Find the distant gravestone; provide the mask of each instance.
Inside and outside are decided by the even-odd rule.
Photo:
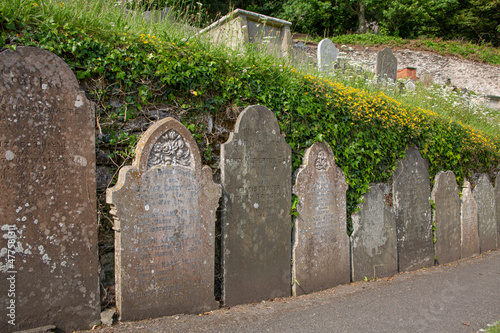
[[[470,184],[466,179],[463,185],[461,201],[461,258],[468,258],[480,254],[478,227],[478,217],[477,204],[472,192]]]
[[[378,52],[377,56],[376,71],[376,75],[381,79],[387,78],[392,80],[392,82],[396,82],[397,78],[397,60],[390,48],[387,47],[383,50]]]
[[[5,332],[22,330],[49,325],[56,325],[58,329],[68,331],[90,328],[99,321],[100,307],[97,236],[94,123],[94,108],[80,89],[75,75],[62,59],[47,50],[30,47],[19,47],[15,50],[5,50],[0,55],[0,185],[1,248],[0,311],[0,331]]]
[[[307,48],[306,44],[302,41],[300,41],[293,45],[293,50],[294,58],[297,62],[302,63],[308,62],[307,61]]]
[[[226,306],[262,301],[277,297],[290,296],[291,270],[291,220],[290,216],[291,202],[291,149],[280,132],[279,124],[273,113],[264,106],[249,106],[239,115],[234,131],[221,149],[221,176],[224,198],[224,205],[222,214],[223,300]]]
[[[405,84],[405,88],[409,90],[410,91],[415,91],[416,87],[415,83],[411,80],[408,80]]]
[[[107,202],[111,204],[114,217],[115,245],[116,304],[121,320],[137,320],[181,313],[199,313],[219,307],[214,298],[214,248],[215,216],[221,191],[221,187],[213,182],[211,169],[206,166],[202,169],[200,154],[196,144],[188,130],[174,118],[165,118],[148,129],[138,144],[133,165],[121,168],[117,185],[107,190]]]
[[[481,253],[495,249],[497,244],[497,237],[495,197],[494,189],[490,182],[487,174],[482,174],[473,192],[474,197],[477,203],[478,213],[478,229],[480,244],[480,249]]]
[[[359,281],[365,279],[386,277],[398,274],[397,240],[396,223],[394,211],[386,202],[386,196],[384,191],[383,184],[371,185],[369,190],[363,197],[363,201],[359,207],[359,211],[352,216],[353,230],[351,237],[351,273],[353,281]]]
[[[339,55],[339,50],[335,46],[333,42],[329,39],[322,39],[318,45],[317,52],[317,56],[318,70],[322,72],[330,72],[334,70],[335,63]]]
[[[500,248],[500,172],[499,172],[496,177],[495,186],[495,195],[496,209],[497,229],[497,248]]]
[[[398,249],[399,271],[410,271],[433,265],[434,261],[434,249],[431,220],[430,187],[428,166],[428,162],[422,158],[419,152],[416,148],[411,148],[406,151],[406,156],[404,160],[398,162],[398,166],[393,176],[393,199],[396,216],[397,231],[398,237]]]
[[[438,264],[445,264],[460,259],[461,253],[461,238],[460,215],[460,198],[455,175],[452,171],[438,173],[435,178],[435,184],[432,191],[431,196],[435,206],[433,214],[433,221],[435,228],[435,255]]]
[[[315,143],[307,150],[301,167],[297,172],[293,192],[298,198],[297,210],[299,214],[294,223],[293,272],[293,295],[300,295],[331,288],[337,285],[350,282],[349,240],[346,227],[346,192],[348,188],[343,171],[336,165],[332,149],[325,143]]]

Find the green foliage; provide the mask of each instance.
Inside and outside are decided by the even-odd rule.
[[[139,135],[156,119],[155,112],[172,116],[182,121],[193,135],[202,153],[203,163],[217,169],[220,145],[226,141],[240,111],[247,105],[262,104],[274,111],[287,142],[292,148],[292,161],[294,170],[300,166],[305,149],[316,141],[327,141],[334,151],[336,162],[344,172],[349,186],[347,197],[348,217],[354,212],[361,197],[373,182],[386,182],[390,180],[398,159],[403,158],[405,149],[416,145],[430,162],[432,178],[439,170],[453,170],[460,180],[474,171],[491,172],[500,163],[499,140],[422,109],[406,106],[382,93],[372,93],[299,72],[285,63],[251,50],[235,56],[229,51],[211,48],[200,39],[183,40],[180,31],[148,22],[140,24],[135,15],[125,17],[112,6],[107,9],[101,2],[99,9],[90,1],[76,1],[66,8],[57,2],[47,1],[36,6],[30,0],[17,0],[16,4],[26,11],[27,15],[3,4],[0,13],[3,23],[1,32],[4,37],[4,48],[19,45],[37,46],[51,51],[63,58],[71,67],[90,97],[97,105],[97,148],[108,153],[109,160],[116,168],[130,163]],[[81,6],[88,6],[89,18],[81,13]]]

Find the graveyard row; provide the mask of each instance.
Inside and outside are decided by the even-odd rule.
[[[227,306],[275,298],[314,292],[364,278],[381,277],[474,255],[497,247],[499,183],[494,188],[484,174],[472,192],[466,181],[461,198],[452,172],[439,173],[431,193],[428,166],[416,148],[409,148],[394,174],[392,190],[381,184],[372,186],[353,219],[354,231],[349,239],[346,230],[346,185],[344,173],[336,164],[331,148],[325,143],[316,143],[307,150],[302,166],[295,174],[292,189],[291,150],[280,131],[278,121],[270,110],[262,106],[250,106],[239,115],[235,128],[221,150],[221,185],[214,183],[211,168],[202,166],[199,150],[190,132],[178,121],[167,117],[149,128],[138,143],[133,165],[121,168],[117,184],[107,192],[107,200],[114,210],[116,297],[118,311],[122,320],[134,320],[180,313],[197,313],[220,307],[214,298],[215,225],[217,208],[222,197],[222,301]],[[13,331],[53,324],[63,330],[87,328],[98,321],[100,311],[98,274],[93,107],[80,90],[75,76],[61,59],[42,49],[21,47],[17,51],[7,50],[0,59],[3,72],[0,88],[2,98],[2,193],[2,273],[0,301],[5,312],[0,323],[1,331]],[[292,223],[291,212],[292,193],[297,196],[297,216]],[[30,70],[29,81],[22,75]]]

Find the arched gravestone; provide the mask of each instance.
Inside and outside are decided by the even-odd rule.
[[[471,186],[469,182],[466,179],[462,187],[461,208],[461,258],[467,258],[479,255],[480,251],[478,228],[478,210],[476,201],[472,193]]]
[[[339,50],[335,46],[333,42],[329,39],[322,39],[318,45],[317,54],[318,70],[322,72],[330,72],[334,70],[335,63],[337,59],[339,54]]]
[[[349,241],[346,228],[346,192],[348,187],[343,171],[336,165],[332,149],[325,143],[314,143],[306,152],[303,162],[295,177],[293,192],[298,198],[297,210],[299,214],[294,223],[293,268],[293,295],[300,295],[331,288],[337,285],[350,282],[350,264]]]
[[[452,171],[443,172],[441,171],[435,176],[435,183],[431,195],[435,208],[433,214],[433,221],[435,228],[435,255],[438,264],[445,264],[460,259],[461,253],[461,238],[460,215],[460,198],[455,175]]]
[[[363,201],[359,206],[359,211],[352,216],[353,230],[351,237],[351,273],[353,281],[359,281],[365,278],[378,278],[392,276],[398,273],[397,241],[396,222],[393,208],[387,204],[385,194],[386,190],[384,184],[371,185],[368,192],[364,194]]]
[[[214,298],[214,248],[215,216],[221,191],[220,185],[213,183],[211,167],[206,166],[202,169],[200,154],[196,144],[188,130],[174,118],[165,118],[148,129],[138,144],[133,165],[121,168],[117,185],[107,190],[107,202],[111,204],[114,217],[116,301],[117,307],[121,320],[137,320],[181,313],[198,313],[218,308],[218,304]]]
[[[415,270],[425,267],[432,266],[434,262],[434,249],[431,219],[430,188],[428,162],[424,160],[416,148],[411,148],[406,151],[404,160],[398,162],[398,166],[393,176],[393,202],[396,215],[396,219],[398,242],[398,266],[400,272]]]
[[[0,331],[4,332],[21,330],[48,325],[55,325],[60,329],[67,331],[89,328],[99,320],[100,306],[98,264],[95,174],[94,108],[80,89],[75,75],[63,60],[47,50],[30,47],[18,47],[16,51],[7,49],[0,54],[0,194],[0,217],[1,221],[0,254],[0,309]]]
[[[392,80],[392,82],[396,82],[397,78],[397,60],[390,48],[386,47],[381,51],[378,52],[375,72],[379,79],[388,78]]]
[[[223,300],[226,306],[262,301],[273,298],[290,296],[291,270],[291,149],[280,132],[279,124],[273,113],[268,108],[258,105],[247,107],[239,116],[234,129],[228,140],[221,148],[221,175],[224,205],[222,213]]]
[[[495,196],[494,189],[487,174],[481,174],[480,178],[473,191],[474,197],[477,203],[478,221],[478,229],[480,244],[480,249],[481,253],[495,249],[497,244],[496,210],[495,203]]]

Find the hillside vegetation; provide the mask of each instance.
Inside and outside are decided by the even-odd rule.
[[[285,59],[276,59],[249,49],[242,55],[218,45],[212,45],[199,38],[190,38],[183,24],[144,22],[141,14],[133,12],[125,14],[120,6],[114,6],[112,2],[96,0],[76,0],[67,3],[53,0],[12,0],[0,2],[0,25],[3,49],[24,45],[44,48],[63,58],[76,74],[82,87],[96,104],[97,153],[102,163],[112,165],[115,172],[123,165],[130,164],[139,135],[156,119],[170,115],[182,121],[194,136],[202,153],[203,163],[212,166],[216,179],[218,175],[220,145],[226,141],[239,113],[247,105],[260,104],[272,110],[278,119],[285,138],[292,148],[293,169],[298,168],[306,148],[316,141],[327,141],[333,148],[337,163],[345,173],[348,184],[348,217],[355,210],[362,194],[366,192],[371,182],[389,182],[398,159],[403,158],[406,147],[416,146],[430,163],[431,178],[440,170],[454,170],[459,183],[474,172],[487,172],[493,177],[500,162],[500,139],[497,125],[483,121],[484,128],[468,123],[467,118],[453,119],[449,104],[428,110],[398,101],[398,90],[387,87],[365,89],[364,83],[332,77],[318,77],[314,71],[306,72],[299,70]],[[103,227],[109,227],[109,222],[103,218]],[[106,206],[101,206],[101,212],[106,212]],[[353,82],[352,87],[341,83]]]

